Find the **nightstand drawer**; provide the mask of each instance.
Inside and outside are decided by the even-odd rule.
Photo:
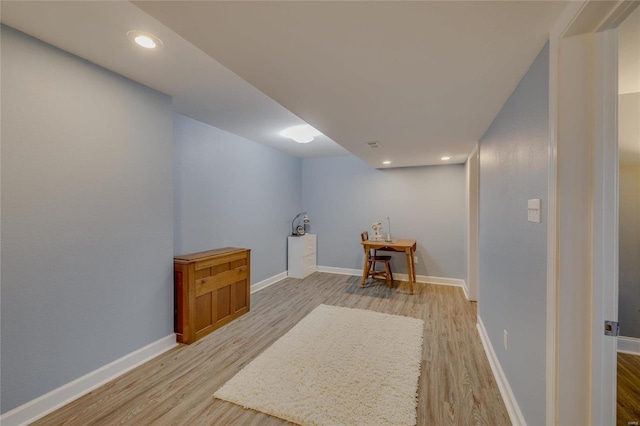
[[[316,253],[316,235],[306,235],[302,238],[304,238],[303,243],[303,255],[305,256]]]
[[[317,271],[317,266],[315,253],[312,254],[304,257],[303,260],[303,277],[305,277]]]

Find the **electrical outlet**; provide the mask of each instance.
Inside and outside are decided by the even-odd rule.
[[[508,334],[507,330],[503,330],[504,332],[504,346],[505,350],[508,350]]]
[[[414,264],[418,264],[418,256],[414,256]]]

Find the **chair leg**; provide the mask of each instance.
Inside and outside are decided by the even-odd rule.
[[[376,270],[376,266],[378,262],[374,260],[371,260],[369,265],[368,276],[369,277],[371,277],[375,279],[375,278],[381,273]]]
[[[385,262],[385,266],[387,282],[387,285],[390,289],[392,286],[393,279],[389,262]]]

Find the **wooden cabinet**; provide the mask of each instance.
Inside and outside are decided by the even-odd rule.
[[[312,234],[306,234],[302,236],[288,236],[288,276],[295,278],[304,278],[317,271],[316,248],[316,235]]]
[[[250,249],[227,248],[177,256],[174,257],[174,304],[175,308],[174,325],[178,343],[192,343],[249,311],[250,307]]]

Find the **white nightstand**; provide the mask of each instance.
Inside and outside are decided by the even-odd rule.
[[[317,271],[316,249],[317,243],[315,234],[306,234],[302,236],[288,236],[288,276],[302,279]]]

